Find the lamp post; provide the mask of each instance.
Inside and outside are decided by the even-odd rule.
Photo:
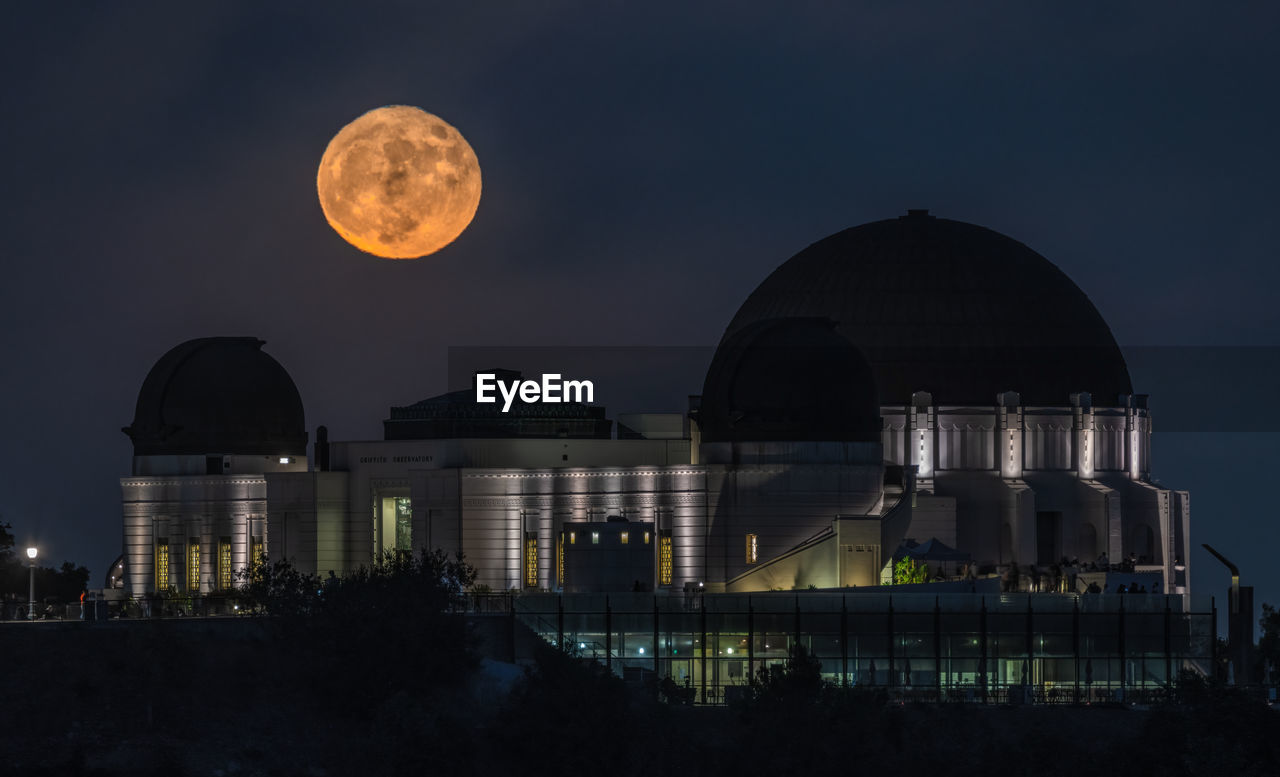
[[[27,616],[29,620],[35,620],[36,616],[35,611],[35,593],[34,582],[35,562],[38,552],[36,547],[29,547],[25,550],[30,561],[29,567],[30,571],[29,578],[29,600]]]

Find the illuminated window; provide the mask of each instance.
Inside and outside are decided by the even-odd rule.
[[[157,539],[155,559],[155,579],[156,583],[155,588],[157,592],[167,591],[170,585],[169,578],[169,548],[167,539]]]
[[[621,544],[629,544],[629,532],[620,532],[620,540]]]
[[[395,549],[401,551],[412,551],[412,514],[411,499],[407,497],[400,497],[395,499]]]
[[[556,557],[557,571],[557,580],[560,585],[564,585],[564,534],[562,531],[557,543],[557,553]]]
[[[251,542],[250,563],[252,569],[256,569],[264,563],[265,559],[265,544],[262,537],[254,537]]]
[[[643,540],[646,545],[650,544],[650,532],[646,531],[643,534]]]
[[[193,539],[188,543],[187,550],[187,590],[193,592],[198,592],[200,588],[200,543],[198,539]]]
[[[659,585],[671,585],[673,576],[672,538],[669,531],[662,531],[659,537]]]
[[[222,590],[231,590],[233,577],[232,562],[232,545],[230,537],[220,537],[218,548],[218,587]]]
[[[591,532],[592,544],[599,544],[599,532],[595,531]]]
[[[746,534],[746,547],[745,549],[746,563],[753,564],[757,562],[758,558],[758,540],[756,534]]]
[[[538,587],[538,581],[537,535],[533,532],[527,532],[525,535],[524,551],[525,563],[525,583],[526,587]]]
[[[576,532],[568,532],[569,544],[576,544]]]

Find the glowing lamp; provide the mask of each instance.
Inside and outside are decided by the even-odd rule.
[[[33,560],[36,558],[38,553],[37,548],[33,547],[28,547],[26,550],[27,557]]]

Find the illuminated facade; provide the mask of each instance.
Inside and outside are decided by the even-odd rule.
[[[1064,559],[1102,566],[1129,559],[1131,570],[1169,594],[1188,591],[1189,496],[1149,481],[1151,420],[1145,396],[1133,393],[1126,366],[1106,324],[1078,286],[1032,249],[989,230],[913,211],[903,218],[863,225],[820,241],[783,264],[750,296],[729,325],[689,413],[651,419],[614,437],[603,407],[577,404],[477,406],[470,392],[452,392],[391,412],[381,441],[329,441],[321,426],[310,468],[298,391],[255,339],[220,338],[183,344],[160,361],[145,382],[130,435],[135,444],[134,477],[122,479],[129,588],[136,596],[164,585],[215,590],[257,555],[290,559],[306,572],[341,574],[391,552],[438,548],[462,552],[491,590],[718,592],[867,588],[888,580],[893,553],[906,540],[936,540],[969,555],[971,575],[1018,575],[1022,589],[1032,588]]]
[[[169,590],[205,594],[232,587],[235,571],[244,569],[266,549],[268,475],[308,469],[301,397],[285,370],[262,350],[263,340],[229,337],[191,340],[170,350],[152,368],[140,389],[133,423],[124,430],[134,444],[132,476],[120,479],[123,495],[123,554],[127,592],[135,597]]]

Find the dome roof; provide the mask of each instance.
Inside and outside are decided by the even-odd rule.
[[[780,317],[823,317],[836,322],[838,331],[858,346],[870,362],[883,405],[908,405],[914,392],[930,391],[936,404],[994,405],[999,392],[1019,391],[1024,405],[1067,405],[1071,393],[1090,392],[1095,404],[1109,404],[1133,390],[1126,364],[1109,328],[1087,296],[1056,266],[1020,242],[980,226],[928,216],[927,211],[909,211],[907,216],[865,224],[831,235],[798,253],[775,270],[745,301],[726,330],[722,345],[757,322]]]
[[[857,348],[835,330],[833,322],[815,318],[786,318],[755,322],[726,339],[717,350],[706,377],[698,419],[703,442],[843,441],[850,442],[880,442],[882,421],[870,367]]]
[[[261,349],[265,342],[253,337],[218,337],[190,340],[168,351],[149,372],[139,392],[133,424],[122,429],[134,443],[134,456],[226,454],[305,455],[307,437],[302,402],[295,384],[282,366]]]

